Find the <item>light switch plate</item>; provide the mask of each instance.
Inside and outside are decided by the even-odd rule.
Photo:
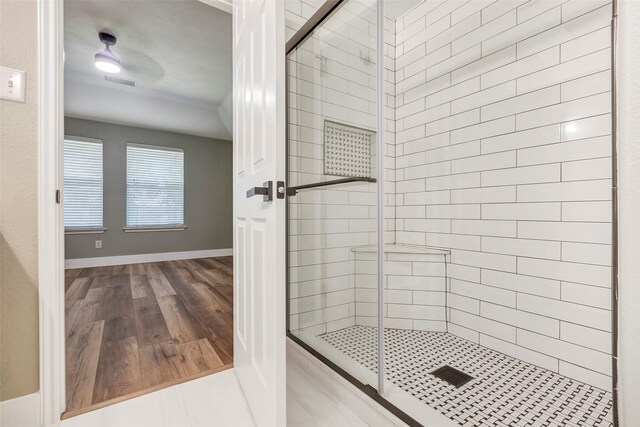
[[[12,101],[25,102],[26,87],[26,72],[24,71],[14,69],[0,66],[0,99],[4,99]]]

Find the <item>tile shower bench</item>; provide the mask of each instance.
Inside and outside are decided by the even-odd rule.
[[[386,328],[437,331],[446,332],[446,301],[447,281],[446,266],[450,256],[449,250],[424,246],[416,246],[389,244],[384,247],[384,261],[384,324]],[[353,247],[355,267],[355,325],[375,326],[377,313],[376,245]]]

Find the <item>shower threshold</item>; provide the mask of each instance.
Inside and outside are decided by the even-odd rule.
[[[544,426],[612,426],[612,393],[495,351],[448,333],[386,328],[384,332],[385,340],[385,376],[392,384],[460,425],[467,427]],[[317,337],[345,355],[356,364],[374,374],[377,370],[377,340],[376,327],[354,326],[321,335]],[[432,375],[435,370],[447,365],[474,377],[470,381],[458,388]]]

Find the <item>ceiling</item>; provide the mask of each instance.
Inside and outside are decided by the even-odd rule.
[[[410,9],[423,2],[425,0],[386,0],[384,3],[384,15],[388,18],[394,20],[409,11]]]
[[[65,1],[65,114],[68,116],[231,140],[232,45],[231,14],[196,0],[175,0],[167,1],[147,0],[85,1]],[[135,87],[105,81],[105,73],[94,67],[94,55],[105,47],[98,39],[99,31],[106,31],[116,36],[118,40],[112,50],[121,60],[122,72],[110,76],[135,82]]]

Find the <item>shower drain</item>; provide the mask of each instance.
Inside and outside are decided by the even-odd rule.
[[[473,379],[473,377],[459,370],[447,365],[445,365],[430,373],[440,379],[458,388],[465,384]]]

